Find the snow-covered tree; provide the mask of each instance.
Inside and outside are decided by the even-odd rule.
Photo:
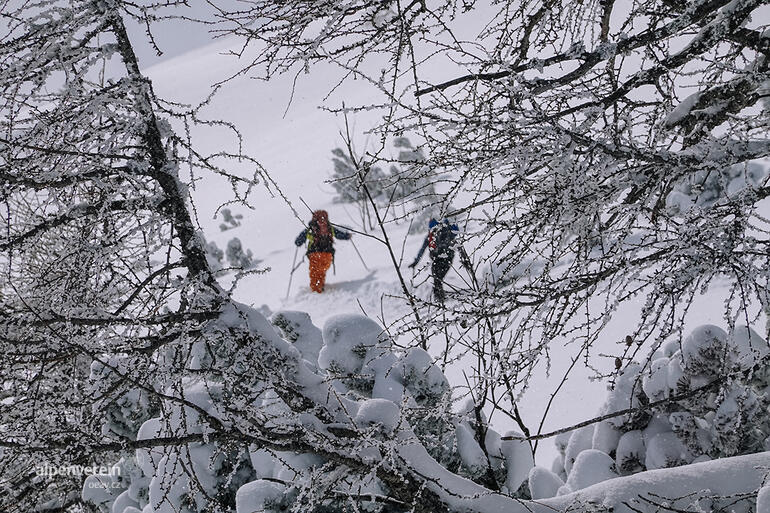
[[[355,155],[350,155],[340,148],[336,148],[332,150],[333,156],[332,160],[334,168],[330,182],[336,193],[333,200],[339,203],[353,204],[358,210],[362,227],[369,229],[373,229],[373,222],[370,202],[380,203],[387,202],[385,187],[385,174],[380,166],[372,165],[362,169],[357,165],[359,158]]]
[[[448,321],[428,303],[421,312],[426,330],[452,339],[446,346],[465,347],[482,362],[480,390],[494,388],[496,393],[476,395],[500,398],[498,411],[511,412],[537,366],[547,363],[550,351],[566,337],[579,343],[599,377],[612,373],[593,349],[607,323],[625,302],[644,297],[636,326],[628,331],[636,341],[655,347],[672,333],[683,333],[689,304],[711,284],[726,282],[725,323],[732,324],[737,311],[754,327],[770,309],[767,217],[761,208],[768,195],[768,40],[765,0],[652,0],[583,2],[527,0],[507,1],[317,2],[264,0],[223,15],[223,30],[242,39],[244,72],[269,77],[281,72],[309,69],[318,60],[338,66],[348,76],[379,91],[381,97],[367,105],[341,105],[339,112],[380,109],[383,123],[370,130],[384,141],[390,136],[417,134],[425,147],[425,168],[448,172],[442,211],[461,218],[474,276],[459,270],[465,285],[453,293],[454,311]],[[466,326],[456,330],[458,317]]]
[[[477,41],[455,36],[452,27],[478,15],[472,2],[254,1],[217,15],[222,27],[246,38],[242,57],[257,39],[260,54],[249,62],[272,73],[326,58],[358,76],[365,69],[386,69],[370,80],[387,94],[382,132],[417,131],[426,142],[426,170],[451,170],[455,181],[445,198],[480,226],[476,255],[506,269],[534,256],[546,263],[491,292],[473,275],[474,294],[457,313],[481,343],[456,344],[447,333],[447,347],[467,347],[481,362],[466,393],[479,392],[466,409],[453,413],[445,400],[448,384],[427,353],[407,346],[396,351],[381,325],[359,317],[333,318],[321,331],[286,311],[270,321],[259,311],[234,301],[217,282],[209,251],[191,213],[189,186],[179,171],[221,173],[241,198],[256,182],[221,169],[230,154],[201,155],[188,137],[178,137],[172,128],[200,121],[198,110],[159,99],[141,72],[123,20],[132,15],[148,23],[177,3],[110,0],[50,0],[2,4],[0,43],[0,175],[2,179],[0,251],[0,391],[0,510],[39,511],[94,507],[127,513],[159,511],[217,512],[375,510],[399,512],[549,512],[572,509],[618,510],[642,492],[633,477],[620,477],[605,501],[590,495],[534,503],[518,498],[558,483],[558,473],[545,474],[538,487],[522,489],[533,462],[527,431],[498,436],[483,415],[489,407],[517,419],[516,398],[552,338],[574,329],[590,298],[603,290],[615,301],[632,292],[649,292],[638,337],[644,341],[644,329],[673,332],[665,314],[717,276],[731,279],[739,303],[753,293],[765,307],[767,243],[755,207],[765,195],[764,182],[747,181],[712,203],[668,210],[669,193],[698,194],[698,172],[729,170],[767,155],[764,111],[766,38],[761,28],[746,22],[762,1],[640,1],[625,10],[611,2],[501,2]],[[739,455],[729,466],[741,479],[725,479],[722,467],[701,462],[698,477],[669,468],[655,492],[689,500],[702,510],[722,508],[722,504],[691,499],[706,481],[712,495],[729,495],[765,506],[764,459]],[[565,448],[566,487],[579,488],[614,472],[602,450],[582,450],[589,436],[583,432]],[[759,400],[737,387],[725,410],[711,419],[722,437],[733,422],[754,419]],[[445,57],[472,72],[433,86],[421,73],[422,64]],[[109,466],[97,476],[44,475],[37,466]],[[742,452],[757,436],[720,441],[726,453]],[[671,102],[690,84],[700,90],[675,108]],[[634,510],[658,511],[664,498],[654,496]],[[366,68],[367,56],[384,56],[385,67]],[[694,374],[712,372],[693,359]]]
[[[247,511],[271,501],[287,501],[295,511],[307,511],[306,497],[320,511],[341,504],[382,504],[389,509],[444,510],[460,486],[472,495],[486,489],[447,470],[431,454],[477,478],[479,460],[471,438],[459,447],[454,441],[446,380],[426,353],[413,349],[397,356],[387,350],[383,329],[367,319],[342,319],[340,326],[327,327],[323,347],[307,355],[275,330],[289,331],[286,312],[272,326],[260,312],[232,301],[215,277],[211,254],[190,213],[188,190],[177,170],[182,163],[197,171],[222,172],[214,163],[223,155],[203,156],[171,130],[176,117],[192,122],[195,114],[158,99],[141,73],[123,19],[138,7],[132,2],[53,2],[4,9],[12,31],[3,38],[1,79],[15,88],[4,89],[0,163],[3,177],[2,294],[1,348],[2,406],[0,413],[0,508],[39,511],[92,507],[105,511],[233,511],[243,499]],[[283,455],[300,473],[283,472],[279,478],[290,493],[277,495],[269,467],[251,457],[263,451]],[[39,473],[38,464],[64,469],[97,464],[109,470],[94,476]],[[248,499],[255,487],[264,489],[257,505]],[[491,458],[502,475],[504,455]],[[239,185],[229,171],[224,178]],[[241,179],[250,188],[254,179]]]
[[[538,490],[537,497],[541,498],[570,493],[602,481],[649,470],[680,466],[733,456],[770,450],[770,412],[767,398],[770,382],[767,366],[770,345],[751,328],[739,325],[729,334],[717,326],[703,325],[693,329],[683,340],[673,339],[654,354],[646,366],[631,361],[618,375],[599,414],[601,421],[564,434],[556,440],[560,455],[550,470],[539,468],[529,475],[530,489]]]
[[[222,216],[222,222],[219,227],[221,231],[225,231],[241,226],[242,222],[243,216],[242,214],[233,214],[229,208],[221,208],[220,212]]]
[[[136,444],[136,427],[171,404],[189,404],[183,395],[184,349],[227,297],[214,278],[203,240],[189,210],[187,185],[179,179],[179,167],[225,175],[233,187],[251,188],[255,177],[242,178],[219,167],[232,156],[248,160],[247,155],[201,154],[171,130],[171,123],[204,122],[195,108],[161,101],[154,93],[148,79],[141,74],[123,17],[135,15],[148,21],[164,12],[163,4],[79,1],[6,2],[0,11],[0,83],[0,178],[2,185],[0,251],[0,352],[0,389],[4,390],[0,419],[0,510],[65,510],[81,501],[82,474],[40,473],[38,469],[101,466],[115,461],[128,444]],[[167,445],[181,445],[172,436]]]
[[[440,204],[442,195],[438,193],[438,184],[444,177],[426,164],[427,158],[422,148],[414,146],[407,136],[396,136],[393,142],[394,148],[398,150],[395,164],[390,166],[390,177],[392,192],[392,201],[401,208],[402,215],[395,218],[407,220],[412,223],[412,232],[423,231],[427,225],[430,218],[440,216]]]
[[[424,165],[426,157],[422,148],[415,148],[407,136],[396,136],[392,142],[392,148],[387,148],[395,155],[382,156],[378,153],[364,157],[355,154],[350,143],[346,149],[338,148],[332,149],[334,169],[330,182],[336,193],[334,198],[335,202],[356,204],[363,224],[372,230],[374,224],[372,210],[377,209],[387,213],[387,222],[411,221],[414,227],[424,228],[432,215],[438,215],[436,206],[440,201],[440,196],[437,192],[437,186],[440,176]]]

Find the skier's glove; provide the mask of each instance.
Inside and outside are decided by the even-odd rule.
[[[415,268],[415,267],[417,264],[417,262],[413,262],[407,266],[410,268]]]

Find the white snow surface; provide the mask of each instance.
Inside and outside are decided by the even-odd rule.
[[[191,187],[199,222],[207,239],[225,248],[229,239],[237,235],[270,272],[245,276],[233,294],[237,300],[268,313],[276,311],[271,320],[282,314],[299,338],[291,346],[276,336],[271,342],[294,358],[306,360],[309,366],[296,371],[313,395],[313,366],[327,368],[333,361],[345,370],[368,371],[374,378],[388,362],[378,362],[379,348],[390,343],[382,328],[409,311],[406,305],[390,297],[401,292],[388,255],[377,241],[354,233],[353,241],[366,262],[366,270],[350,243],[338,240],[334,269],[329,271],[324,295],[309,292],[306,260],[293,274],[287,298],[291,267],[300,261],[302,249],[295,262],[293,239],[303,226],[283,200],[265,189],[255,191],[256,210],[229,208],[245,216],[241,226],[224,232],[218,231],[217,207],[229,198],[229,184],[203,178]],[[217,117],[235,122],[242,129],[247,151],[259,159],[305,222],[310,217],[300,198],[313,207],[328,209],[332,222],[360,228],[350,211],[332,201],[332,188],[323,182],[331,174],[331,149],[340,145],[339,131],[344,121],[316,108],[339,76],[323,66],[309,78],[301,77],[294,91],[289,76],[267,84],[250,80],[230,82],[210,105]],[[585,465],[601,467],[605,480],[577,491],[526,505],[499,494],[491,494],[480,486],[439,467],[419,445],[410,442],[408,433],[403,433],[399,454],[418,471],[437,479],[429,487],[452,505],[462,509],[506,512],[559,510],[580,499],[614,506],[617,512],[631,512],[622,503],[654,489],[660,495],[676,496],[709,488],[714,494],[758,490],[770,462],[769,452],[646,472],[626,477],[613,477],[598,456],[585,456]],[[233,64],[220,53],[228,50],[233,42],[224,40],[146,69],[161,97],[196,103],[208,94],[208,86],[234,70]],[[594,416],[605,398],[604,384],[585,380],[590,371],[576,368],[554,402],[542,431],[560,428]],[[580,454],[614,444],[607,437],[620,436],[607,425],[583,428],[569,437],[563,466],[581,465]],[[395,387],[390,397],[360,406],[346,403],[346,408],[357,419],[395,429],[392,405],[404,395],[397,380],[389,379],[382,386]],[[524,419],[536,426],[551,395],[559,383],[541,371],[518,403]],[[737,330],[730,342],[741,365],[767,353],[767,344],[748,330]],[[616,319],[605,329],[606,351],[615,351],[642,300],[619,309]],[[417,351],[399,361],[405,370],[424,371],[426,387],[449,386],[430,369],[429,354]],[[623,400],[640,369],[630,367],[600,411],[605,413],[635,406]],[[695,304],[692,325],[721,322],[721,302],[705,299]],[[194,134],[205,151],[233,151],[233,141],[220,132],[204,130]],[[529,464],[510,481],[527,479],[549,489],[561,482],[557,475]],[[365,90],[354,83],[343,85],[330,96],[331,104],[367,102]],[[677,375],[673,357],[666,366],[654,365],[646,386],[659,391],[664,378],[670,388]],[[272,481],[253,481],[239,490],[237,500],[244,504],[253,496],[268,497],[277,492]],[[390,236],[402,243],[406,261],[416,253],[424,234],[407,235],[406,226],[396,226]],[[579,350],[567,345],[552,352],[551,373],[558,377]],[[138,464],[157,468],[174,463],[154,451],[137,452]],[[546,462],[560,456],[552,439],[541,442],[536,460]],[[420,297],[430,297],[430,287],[419,274],[407,283]],[[375,123],[370,113],[363,112],[352,120],[359,133]],[[143,425],[139,438],[150,437],[162,429],[154,418]],[[697,360],[702,344],[685,342],[687,357]],[[770,494],[765,486],[760,498],[761,513],[770,513]],[[500,432],[515,426],[501,416],[493,419],[492,426]],[[461,368],[447,368],[450,384],[462,383]],[[271,325],[264,319],[249,314],[249,321],[259,323],[262,334]],[[462,287],[461,277],[453,270],[446,282]],[[326,388],[318,382],[318,401],[323,404]],[[378,319],[366,327],[362,314]],[[322,335],[308,327],[314,325],[324,326]],[[252,174],[243,164],[237,172]],[[728,340],[720,334],[710,340]],[[639,449],[639,442],[627,446]]]
[[[555,497],[558,491],[564,484],[560,477],[551,471],[542,467],[534,467],[529,471],[528,481],[530,492],[533,500]]]
[[[390,348],[390,342],[387,335],[376,322],[360,314],[340,314],[329,319],[323,327],[323,337],[324,345],[318,356],[318,363],[321,369],[335,368],[348,374],[372,374],[371,364],[379,357],[385,355]]]
[[[312,323],[310,316],[306,312],[292,311],[278,311],[271,318],[271,323],[280,330],[284,338],[292,342],[295,347],[300,351],[302,358],[314,365],[318,365],[318,359],[319,353],[323,345],[323,340],[321,330]]]
[[[672,431],[659,433],[652,437],[646,445],[646,451],[645,466],[649,469],[659,469],[677,465],[686,464],[691,462],[693,458],[687,448]]]
[[[239,488],[236,494],[236,510],[245,512],[250,511],[254,512],[263,511],[270,511],[269,506],[281,500],[286,488],[277,482],[260,479],[251,482]]]
[[[401,410],[395,403],[386,399],[374,398],[363,401],[355,418],[355,423],[360,427],[370,425],[379,425],[385,432],[392,433],[398,426],[401,419]]]
[[[692,110],[700,98],[701,94],[700,92],[696,92],[685,98],[667,117],[663,123],[667,126],[673,126],[680,122],[691,113]]]
[[[620,437],[616,452],[616,467],[623,473],[634,470],[636,464],[645,462],[646,452],[643,435],[640,430],[633,430],[625,433]]]
[[[657,400],[664,399],[668,394],[668,371],[669,359],[664,357],[653,361],[648,372],[646,372],[643,378],[642,386],[645,393],[651,400]]]
[[[616,429],[612,423],[608,421],[603,421],[596,424],[594,430],[592,442],[592,448],[600,450],[608,454],[617,447],[620,438],[622,434],[621,430]]]
[[[572,432],[572,434],[567,445],[565,453],[565,460],[564,467],[567,473],[569,474],[579,453],[592,448],[595,425],[588,425]]]
[[[223,248],[236,235],[269,272],[243,276],[234,292],[235,299],[267,313],[289,311],[306,312],[315,326],[322,326],[332,315],[364,313],[386,326],[410,311],[406,304],[391,297],[402,292],[385,247],[372,238],[354,232],[352,241],[336,241],[335,267],[327,274],[327,287],[322,295],[309,292],[307,260],[299,249],[295,262],[293,240],[311,215],[300,198],[312,208],[325,208],[332,222],[362,230],[353,208],[332,202],[333,189],[326,181],[332,172],[331,150],[341,144],[340,134],[345,120],[317,107],[336,84],[340,73],[323,64],[308,75],[300,75],[295,88],[292,76],[279,77],[268,83],[243,78],[227,83],[209,105],[208,116],[234,122],[242,131],[245,151],[256,157],[292,204],[292,209],[283,201],[273,185],[252,191],[253,210],[235,204],[227,205],[233,214],[244,215],[239,226],[220,233],[221,217],[214,217],[220,204],[232,198],[229,182],[203,176],[189,187],[195,203],[197,219],[207,240]],[[145,69],[152,80],[155,92],[164,97],[196,104],[209,94],[209,86],[237,70],[237,63],[224,53],[234,47],[234,41],[224,39]],[[593,372],[579,367],[572,370],[568,386],[561,388],[542,427],[545,432],[587,419],[597,411],[605,396],[603,383],[587,379]],[[552,392],[559,386],[558,378],[582,350],[553,341],[558,350],[551,352],[550,377],[541,366],[518,403],[523,419],[530,425],[538,425]],[[606,347],[600,347],[595,353],[614,352],[616,341],[624,338],[643,302],[639,297],[617,311],[616,319],[605,328]],[[193,135],[203,152],[235,151],[235,141],[225,130],[193,129]],[[358,81],[341,85],[327,98],[330,106],[362,104],[375,99]],[[391,236],[407,262],[416,254],[425,233],[420,230],[408,235],[406,223],[392,228]],[[721,323],[721,303],[705,299],[692,308],[695,323]],[[364,148],[368,136],[362,134],[378,120],[372,111],[360,111],[349,119],[360,148]],[[411,291],[424,299],[431,295],[427,269],[413,275],[402,265]],[[539,443],[536,460],[547,466],[559,453],[551,440]],[[464,383],[463,366],[448,367],[446,373],[452,386]],[[493,419],[493,426],[500,432],[518,427],[511,420],[499,415]],[[250,176],[255,171],[252,165],[234,163],[228,171]],[[453,269],[446,278],[449,286],[463,287],[463,278]],[[312,365],[313,354],[298,343],[297,348]],[[619,404],[608,405],[608,410],[627,408],[619,393]],[[601,357],[593,364],[604,369],[612,363]],[[300,264],[290,279],[290,273],[293,264]],[[361,254],[368,269],[364,267],[355,250]]]
[[[757,508],[756,513],[770,513],[770,481],[769,481],[759,490],[757,498]]]
[[[608,480],[570,494],[540,501],[541,504],[562,510],[578,501],[595,503],[614,507],[614,513],[634,513],[624,502],[643,511],[656,511],[656,508],[639,500],[639,496],[650,498],[651,491],[661,497],[672,498],[695,494],[699,497],[704,495],[704,491],[716,495],[725,495],[755,492],[762,484],[770,462],[770,451],[749,455],[726,458],[679,467],[654,470]]]
[[[506,460],[508,469],[505,484],[510,493],[514,493],[524,481],[526,481],[530,472],[534,465],[534,460],[529,445],[526,441],[516,440],[503,440],[501,448],[503,454]],[[520,437],[523,435],[516,431],[510,431],[506,433],[506,437]]]
[[[599,450],[593,449],[589,449],[580,453],[576,459],[564,488],[568,493],[574,491],[586,488],[597,483],[618,477],[614,469],[614,461],[605,453]]]
[[[486,467],[487,463],[487,458],[479,444],[475,439],[473,433],[470,428],[463,423],[461,423],[456,426],[457,449],[464,466],[472,472],[478,472]]]

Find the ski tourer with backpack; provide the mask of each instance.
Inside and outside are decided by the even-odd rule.
[[[303,243],[307,243],[306,255],[308,256],[309,266],[310,287],[312,291],[320,293],[324,292],[326,273],[333,263],[334,247],[334,239],[345,240],[351,239],[351,233],[335,227],[329,221],[327,211],[317,210],[313,212],[312,218],[307,227],[295,238],[295,245],[300,247]]]
[[[458,226],[446,219],[439,223],[436,219],[432,218],[429,223],[429,230],[415,259],[408,267],[414,268],[418,263],[427,248],[429,250],[429,254],[432,261],[431,272],[433,279],[433,296],[439,304],[443,305],[445,300],[445,294],[443,286],[443,280],[451,267],[454,257],[455,239],[459,230]]]

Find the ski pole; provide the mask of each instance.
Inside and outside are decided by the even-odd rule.
[[[472,264],[470,258],[465,250],[464,246],[460,245],[459,250],[461,263],[464,268],[472,275],[474,274]]]
[[[285,299],[288,299],[290,293],[290,289],[293,277],[294,271],[295,271],[297,267],[295,267],[296,257],[298,253],[299,247],[300,246],[296,246],[295,251],[295,252],[292,263],[292,269],[290,273],[290,277],[287,289],[287,293]]]
[[[291,273],[294,274],[292,273],[301,266],[304,261],[304,255],[303,257],[300,261],[300,262],[295,265],[292,269]]]
[[[353,242],[351,238],[350,241],[353,247],[362,263],[362,264],[367,271],[371,271],[370,270],[365,263],[364,260],[361,255],[354,242]]]

